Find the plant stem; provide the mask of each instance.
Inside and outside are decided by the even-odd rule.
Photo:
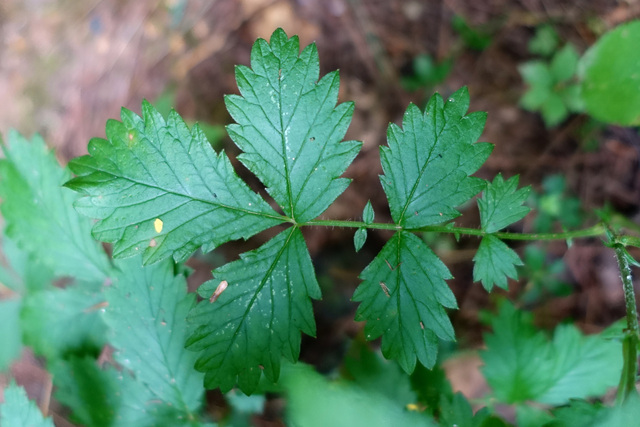
[[[592,237],[602,235],[606,228],[600,223],[585,229],[556,233],[516,233],[502,232],[488,233],[480,229],[460,227],[444,226],[428,226],[416,229],[410,229],[406,231],[414,232],[434,232],[477,236],[481,237],[490,234],[502,239],[513,240],[564,240],[576,238]],[[360,228],[377,229],[399,231],[404,228],[396,224],[384,223],[368,223],[357,221],[323,220],[314,220],[303,223],[297,225],[302,226],[318,226],[341,227]]]
[[[638,317],[634,290],[630,266],[624,246],[619,243],[615,243],[613,247],[615,251],[621,275],[624,291],[626,310],[627,327],[625,336],[623,342],[623,368],[620,383],[618,389],[617,402],[622,403],[635,388],[636,378],[638,370],[638,341],[640,329],[638,322]]]

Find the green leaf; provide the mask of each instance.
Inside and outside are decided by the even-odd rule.
[[[562,98],[559,94],[554,92],[550,94],[548,98],[545,101],[541,108],[541,112],[546,126],[552,127],[561,123],[568,115],[568,110]]]
[[[640,44],[640,20],[635,20],[621,25],[602,36],[583,56],[579,65],[579,72],[582,82],[582,96],[585,102],[587,112],[597,119],[606,122],[629,126],[640,124],[640,66],[640,56],[637,49]]]
[[[525,109],[529,111],[538,111],[542,106],[551,94],[551,89],[547,87],[537,86],[531,86],[525,93],[520,100],[520,105]]]
[[[556,53],[552,59],[550,65],[550,71],[554,78],[555,82],[562,82],[570,80],[576,72],[579,58],[579,55],[574,46],[570,44],[566,44],[563,48]]]
[[[581,400],[572,400],[569,405],[558,408],[553,411],[555,419],[548,427],[572,427],[595,426],[595,422],[598,417],[602,416],[607,412],[607,408],[600,403],[592,403]],[[625,425],[624,423],[616,425]],[[613,426],[617,424],[609,424]]]
[[[371,224],[374,220],[375,214],[372,205],[370,201],[367,201],[367,202],[363,210],[363,216],[362,214],[363,221],[367,224]]]
[[[555,82],[550,69],[546,62],[538,60],[526,62],[518,67],[524,81],[534,88],[551,88]]]
[[[17,294],[23,295],[51,287],[51,283],[54,278],[53,272],[47,267],[43,265],[38,257],[18,248],[15,242],[7,236],[2,236],[2,252],[8,263],[8,267],[0,266],[0,283],[6,286]]]
[[[118,262],[117,266],[120,270],[114,279],[114,283],[104,292],[108,306],[103,317],[110,329],[109,343],[117,349],[115,360],[121,365],[132,372],[136,380],[147,387],[154,398],[164,402],[183,414],[185,418],[189,418],[200,408],[204,391],[202,384],[203,376],[193,369],[197,354],[183,350],[186,339],[186,317],[190,308],[195,305],[195,294],[187,294],[187,287],[184,275],[174,276],[172,262],[165,262],[142,268],[139,256],[132,259]]]
[[[452,27],[461,37],[468,47],[474,50],[481,51],[487,48],[492,43],[492,37],[484,31],[472,28],[461,15],[454,15],[452,19]]]
[[[559,43],[559,37],[554,28],[550,25],[547,24],[537,27],[535,35],[529,42],[528,47],[530,53],[544,56],[550,56],[556,49]]]
[[[367,229],[365,228],[358,228],[354,234],[354,243],[355,251],[358,252],[363,246],[366,241],[367,237]]]
[[[631,426],[636,424],[640,418],[640,398],[637,392],[630,394],[623,404],[611,408],[604,414],[602,416],[595,425],[602,426]]]
[[[3,202],[0,208],[7,225],[5,233],[14,240],[20,248],[35,256],[44,264],[60,276],[72,276],[80,280],[102,282],[109,273],[110,267],[104,251],[90,236],[91,221],[79,216],[71,205],[76,198],[73,192],[60,186],[70,177],[69,172],[61,167],[53,155],[47,148],[42,138],[36,135],[30,142],[15,131],[10,131],[7,143],[3,146],[5,158],[0,160],[0,196]]]
[[[72,409],[72,420],[80,424],[101,427],[124,426],[149,427],[194,427],[202,425],[194,418],[185,418],[184,413],[173,406],[171,402],[161,401],[149,388],[126,372],[120,372],[111,367],[101,370],[92,358],[79,358],[71,356],[68,360],[59,360],[50,366],[56,387],[55,398]]]
[[[488,233],[494,233],[523,218],[528,214],[531,209],[522,205],[528,198],[531,188],[525,187],[517,190],[519,178],[515,176],[505,181],[499,173],[494,179],[492,183],[487,183],[487,187],[478,201],[481,221],[481,228]]]
[[[19,358],[22,348],[22,330],[20,320],[20,313],[22,302],[20,298],[11,298],[13,299],[0,300],[0,344],[0,372],[5,371],[15,359]]]
[[[127,109],[122,109],[122,122],[109,120],[106,127],[107,140],[93,138],[89,144],[89,155],[73,159],[69,165],[77,177],[67,182],[66,186],[87,195],[76,202],[76,208],[86,215],[100,220],[93,228],[93,236],[100,240],[114,243],[113,255],[117,258],[129,257],[142,253],[144,263],[152,263],[171,256],[177,261],[184,260],[201,245],[206,252],[232,239],[246,238],[280,222],[279,216],[237,176],[224,152],[216,154],[197,125],[190,130],[177,113],[173,110],[166,121],[146,100],[142,105],[143,119]]]
[[[574,112],[583,112],[585,108],[584,101],[581,94],[581,89],[579,85],[575,84],[571,84],[559,90],[558,94],[559,94],[569,111]]]
[[[424,414],[407,410],[404,406],[378,393],[371,393],[353,384],[346,382],[329,382],[309,367],[303,365],[294,367],[283,376],[283,382],[287,395],[287,424],[309,427],[344,426],[357,427],[409,426],[422,427],[436,427],[436,423]]]
[[[498,418],[490,415],[488,408],[483,408],[474,413],[469,402],[461,392],[458,392],[452,396],[442,396],[440,402],[440,410],[441,412],[439,420],[441,426],[446,427],[452,426],[461,427],[479,427],[490,426],[494,427],[503,426],[507,426],[504,422]]]
[[[365,334],[367,339],[374,339],[382,335],[382,351],[384,356],[390,359],[396,359],[405,372],[411,372],[415,368],[416,356],[424,366],[431,368],[435,364],[438,346],[438,339],[454,341],[454,330],[444,308],[457,308],[456,299],[444,280],[452,278],[448,269],[421,239],[408,232],[398,232],[385,245],[382,250],[359,276],[363,281],[353,294],[353,301],[361,301],[356,314],[356,321],[366,320]]]
[[[299,356],[301,336],[299,331],[315,336],[315,325],[310,298],[318,299],[321,295],[304,239],[299,229],[295,227],[284,231],[256,250],[243,254],[240,259],[225,265],[213,271],[214,279],[202,285],[197,292],[205,299],[190,312],[189,319],[193,326],[187,345],[188,349],[200,351],[195,369],[205,372],[205,387],[210,388],[220,387],[224,391],[230,390],[237,381],[241,389],[246,393],[254,392],[263,371],[269,381],[276,382],[280,371],[280,361],[283,356],[293,363]]]
[[[12,381],[10,385],[4,390],[4,403],[0,404],[0,424],[6,427],[20,427],[24,426],[31,427],[55,427],[51,418],[44,418],[39,409],[34,402],[29,400],[24,388],[18,386]]]
[[[367,237],[367,228],[362,227],[357,229],[354,235],[354,246],[357,253],[363,246],[366,241]],[[365,224],[371,224],[374,220],[374,211],[370,201],[368,201],[364,208],[362,217]]]
[[[394,124],[390,125],[387,134],[389,147],[381,147],[381,160],[384,173],[381,182],[388,199],[394,223],[408,229],[446,222],[460,215],[455,208],[482,190],[485,181],[471,176],[484,162],[492,151],[492,145],[487,143],[474,143],[482,132],[486,117],[486,113],[478,112],[464,116],[470,103],[467,88],[462,88],[452,95],[446,104],[438,93],[430,99],[424,113],[415,105],[410,105],[404,115],[402,129]]]
[[[608,388],[615,386],[619,380],[622,366],[622,352],[620,343],[607,340],[597,335],[584,336],[572,325],[561,325],[555,329],[553,340],[549,341],[543,333],[536,330],[528,314],[514,308],[511,304],[504,302],[499,313],[492,321],[493,333],[485,336],[487,350],[482,353],[482,358],[485,363],[484,374],[499,401],[507,403],[514,403],[532,400],[546,404],[561,405],[568,403],[570,399],[576,399],[605,394]]]
[[[318,217],[346,188],[351,180],[339,177],[351,163],[361,147],[361,142],[349,141],[340,143],[350,123],[354,107],[352,102],[336,105],[339,86],[338,72],[331,72],[319,80],[319,60],[315,44],[309,45],[300,53],[297,35],[289,39],[282,29],[277,29],[272,35],[269,43],[262,39],[256,40],[251,53],[251,68],[239,65],[236,69],[236,79],[242,96],[228,95],[225,100],[228,111],[237,123],[227,127],[229,135],[243,152],[238,159],[262,181],[271,195],[287,216],[298,222],[304,222]]]
[[[354,382],[370,393],[380,394],[387,397],[391,401],[396,402],[402,406],[411,404],[415,404],[417,398],[416,394],[412,389],[410,378],[395,362],[383,359],[378,353],[371,350],[364,341],[354,341],[349,351],[344,360],[344,366],[347,372]]]
[[[56,288],[35,293],[25,298],[22,311],[22,325],[24,332],[25,344],[30,345],[35,352],[48,358],[55,358],[71,352],[77,352],[87,350],[97,352],[104,344],[105,326],[99,315],[99,311],[105,298],[98,293],[96,287],[85,283],[77,283],[62,289]]]
[[[490,293],[494,285],[507,290],[507,277],[517,280],[518,276],[515,266],[519,266],[524,265],[517,253],[507,246],[503,241],[496,237],[491,235],[483,236],[482,240],[474,259],[473,280],[482,282],[483,287]]]

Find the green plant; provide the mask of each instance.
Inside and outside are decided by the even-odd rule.
[[[444,81],[452,69],[453,59],[448,59],[437,63],[429,54],[422,54],[415,57],[412,62],[412,74],[403,77],[401,83],[406,90],[413,91],[423,88],[430,88]]]
[[[579,56],[576,50],[570,43],[555,53],[549,62],[542,60],[535,60],[524,63],[519,68],[522,78],[529,87],[520,101],[522,106],[529,111],[540,111],[547,126],[555,126],[561,122],[572,112],[579,112],[583,110],[582,101],[580,97],[580,87],[575,78]]]
[[[640,97],[638,89],[640,82],[640,75],[637,71],[640,65],[637,53],[637,47],[640,40],[640,21],[635,20],[621,25],[602,35],[592,47],[581,57],[571,44],[567,44],[561,49],[556,51],[558,36],[554,29],[547,25],[539,27],[535,36],[529,43],[529,52],[546,57],[552,56],[549,62],[543,59],[528,61],[518,68],[528,88],[520,101],[523,108],[532,111],[540,111],[547,126],[554,126],[560,123],[571,113],[586,112],[599,121],[626,126],[640,125]]]
[[[8,323],[20,327],[1,330],[13,347],[4,352],[3,369],[24,342],[45,358],[57,388],[56,398],[71,409],[74,421],[88,425],[149,425],[194,426],[211,425],[201,409],[205,386],[228,392],[237,385],[244,393],[286,392],[290,400],[288,419],[301,425],[328,425],[351,416],[351,425],[388,425],[387,418],[411,425],[434,425],[433,413],[443,423],[484,426],[505,424],[489,408],[474,416],[466,399],[443,387],[436,398],[428,397],[425,368],[437,368],[439,347],[456,339],[447,311],[458,306],[446,282],[452,273],[417,233],[444,233],[482,237],[474,265],[474,278],[490,291],[494,285],[505,288],[521,259],[503,240],[546,240],[606,236],[619,260],[628,303],[627,329],[608,344],[599,337],[583,337],[574,327],[558,328],[551,345],[509,308],[502,308],[486,353],[487,375],[499,400],[512,404],[531,399],[559,406],[571,399],[601,394],[612,384],[610,374],[587,389],[571,374],[574,364],[585,370],[605,368],[624,374],[619,389],[620,402],[629,401],[637,367],[638,328],[626,245],[637,246],[640,240],[627,233],[614,215],[586,229],[553,233],[524,234],[500,231],[526,217],[528,188],[518,189],[518,178],[485,180],[472,176],[490,155],[493,145],[478,142],[487,115],[467,112],[470,97],[464,87],[445,100],[436,93],[423,111],[410,104],[401,125],[389,125],[388,144],[380,149],[383,173],[380,180],[388,201],[393,223],[375,223],[371,203],[364,206],[363,221],[317,219],[350,184],[341,176],[361,148],[358,141],[341,142],[355,106],[351,103],[337,105],[338,75],[335,71],[320,79],[317,49],[312,45],[299,52],[298,40],[278,29],[268,41],[258,39],[251,53],[251,67],[238,66],[235,73],[241,95],[226,96],[226,105],[235,122],[226,129],[242,153],[238,158],[265,186],[265,194],[253,192],[235,172],[225,152],[216,153],[197,125],[189,129],[174,110],[165,118],[145,101],[141,117],[123,108],[121,121],[107,121],[107,138],[89,141],[89,154],[71,161],[68,170],[60,168],[40,137],[29,141],[11,131],[0,166],[1,209],[6,222],[4,248],[10,264],[2,272],[10,298],[1,302]],[[382,355],[398,363],[370,362],[367,375],[350,368],[353,383],[330,383],[304,366],[293,366],[299,357],[301,333],[316,334],[311,300],[321,296],[302,229],[309,226],[353,227],[356,250],[362,246],[370,229],[391,230],[393,235],[363,272],[353,299],[360,302],[355,319],[367,322],[363,334],[368,341],[381,337]],[[197,295],[187,293],[183,262],[198,248],[208,251],[231,240],[245,239],[274,226],[280,232],[265,243],[213,271],[213,279],[201,285]],[[479,194],[480,228],[457,227],[452,221],[461,214],[456,208]],[[525,372],[521,354],[530,357],[532,350],[549,357],[536,359],[537,366],[550,372],[525,387],[512,387]],[[387,383],[401,377],[407,393],[391,396],[373,392],[371,384]],[[116,350],[113,359],[98,367],[95,358],[106,343]],[[236,401],[238,423],[256,408],[256,402]],[[501,357],[517,362],[508,374],[496,374]],[[112,245],[113,261],[90,235]],[[64,288],[53,284],[55,277],[71,278]],[[419,409],[428,402],[437,402],[438,408]],[[599,356],[581,360],[595,348]]]

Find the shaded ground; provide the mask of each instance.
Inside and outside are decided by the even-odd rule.
[[[267,37],[280,25],[290,35],[299,34],[302,46],[316,40],[323,73],[340,68],[342,101],[354,100],[357,108],[347,138],[365,141],[363,150],[347,173],[355,182],[324,216],[341,219],[358,218],[366,201],[371,198],[379,221],[388,220],[388,210],[377,176],[381,172],[377,146],[384,144],[387,123],[398,123],[409,101],[421,105],[434,89],[446,95],[467,84],[471,95],[471,110],[486,110],[490,115],[482,139],[496,144],[495,151],[479,175],[488,179],[500,171],[506,176],[521,174],[521,185],[532,184],[538,190],[544,177],[559,172],[566,176],[568,188],[577,195],[586,211],[608,202],[636,220],[640,201],[640,140],[637,131],[611,127],[598,129],[586,135],[595,141],[595,150],[585,150],[585,117],[573,116],[556,128],[546,129],[540,117],[517,107],[524,87],[516,66],[531,57],[526,47],[536,25],[551,21],[564,41],[572,41],[582,53],[600,32],[639,15],[639,2],[589,1],[498,0],[468,3],[460,0],[427,1],[299,0],[138,1],[4,0],[0,6],[0,132],[13,126],[25,134],[40,132],[63,160],[85,153],[89,138],[103,136],[106,119],[118,117],[121,105],[139,112],[141,99],[174,98],[176,109],[185,117],[217,125],[229,122],[222,100],[223,94],[237,92],[233,74],[234,64],[248,64],[251,43],[258,37]],[[355,306],[348,300],[358,283],[357,274],[372,258],[388,236],[373,234],[361,254],[352,254],[352,230],[309,230],[306,236],[324,288],[324,301],[317,304],[318,340],[304,340],[303,359],[329,371],[341,359],[347,338],[360,332],[363,325],[352,321]],[[599,242],[579,241],[567,252],[564,242],[548,247],[549,261],[562,258],[568,267],[562,278],[575,292],[564,298],[543,298],[531,303],[545,327],[571,316],[587,331],[595,331],[623,316],[623,298],[614,258]],[[490,298],[480,286],[471,283],[471,260],[477,240],[443,243],[440,253],[457,278],[451,282],[461,309],[452,314],[461,345],[472,347],[480,345],[479,310],[491,307]],[[426,52],[438,60],[453,59],[453,68],[447,79],[436,87],[410,92],[402,87],[400,79],[412,73],[412,59]],[[476,358],[455,360],[447,365],[454,385],[474,397],[482,393],[485,387],[478,377]],[[463,17],[471,26],[491,35],[489,44],[482,52],[471,49],[451,26],[453,16]],[[206,278],[210,267],[204,258],[192,280],[196,285]],[[470,209],[460,221],[462,225],[477,226],[477,213]],[[512,297],[528,289],[531,282],[510,283]],[[40,378],[41,404],[46,405],[49,380]],[[37,361],[25,359],[26,367],[37,365]],[[524,221],[524,230],[531,230],[532,221]],[[223,256],[234,256],[231,244]],[[28,383],[38,383],[37,379],[19,378]]]

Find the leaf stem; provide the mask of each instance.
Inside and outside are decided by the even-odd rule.
[[[635,386],[638,369],[638,344],[640,328],[638,322],[638,318],[635,295],[630,267],[626,251],[623,245],[616,242],[613,246],[615,252],[619,267],[624,290],[626,310],[627,327],[623,343],[623,368],[616,401],[620,404],[628,397],[631,392],[635,391]]]
[[[512,240],[563,240],[598,236],[604,234],[605,228],[603,224],[600,223],[584,229],[555,233],[518,233],[502,232],[488,233],[480,229],[462,227],[446,226],[428,226],[420,228],[405,230],[412,232],[434,232],[475,236],[493,235],[501,239]],[[399,231],[403,229],[400,225],[388,223],[367,223],[359,221],[321,220],[313,220],[298,224],[300,226],[319,226],[360,228],[377,229]]]

